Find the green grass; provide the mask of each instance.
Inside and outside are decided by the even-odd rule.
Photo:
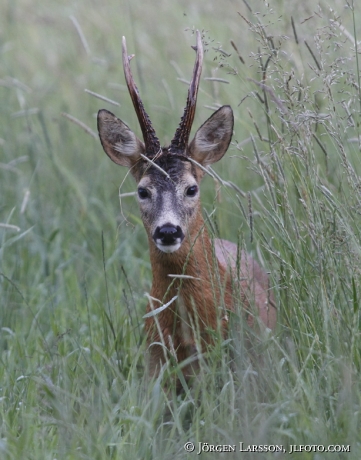
[[[360,120],[361,96],[359,67],[361,7],[336,0],[330,3],[271,0],[268,6],[263,2],[236,2],[158,2],[156,9],[151,2],[65,2],[22,0],[3,2],[0,26],[0,225],[0,252],[0,459],[197,459],[196,452],[187,455],[183,447],[186,442],[215,444],[282,444],[288,451],[289,445],[350,445],[350,453],[293,453],[292,459],[359,459],[361,450],[361,316],[361,203]],[[149,382],[144,373],[145,344],[142,318],[152,280],[147,244],[134,197],[124,197],[119,205],[118,194],[134,191],[134,184],[124,169],[109,162],[98,141],[60,114],[66,112],[96,131],[95,113],[101,108],[109,108],[141,135],[125,86],[121,64],[121,36],[127,36],[128,52],[137,54],[132,64],[141,95],[162,142],[170,142],[185,104],[187,87],[176,78],[190,79],[194,61],[192,28],[203,30],[207,48],[203,76],[225,79],[229,84],[202,79],[194,129],[212,113],[209,108],[231,103],[235,113],[235,133],[228,154],[215,169],[224,181],[235,183],[237,190],[223,183],[217,196],[213,179],[205,178],[201,194],[205,212],[216,210],[211,219],[212,228],[224,238],[241,241],[270,272],[279,311],[278,329],[262,341],[239,332],[240,315],[234,315],[234,331],[227,342],[218,344],[202,364],[199,380],[190,391],[178,398],[165,396],[160,382]],[[275,453],[204,453],[198,458],[279,458]],[[88,95],[83,89],[94,91],[122,104],[119,108]],[[85,38],[85,46],[70,16],[76,19]],[[229,41],[233,39],[244,64]],[[244,344],[251,338],[251,349]]]

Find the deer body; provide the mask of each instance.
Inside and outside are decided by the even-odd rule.
[[[130,168],[138,187],[138,198],[142,219],[148,236],[153,279],[145,324],[150,358],[149,365],[151,375],[157,375],[169,354],[179,363],[205,349],[213,341],[214,331],[220,328],[224,336],[227,330],[227,309],[233,310],[233,299],[241,297],[243,305],[248,312],[248,322],[252,327],[257,315],[266,327],[273,329],[276,323],[276,312],[273,295],[269,290],[267,273],[243,250],[240,256],[240,274],[236,273],[237,245],[224,240],[211,241],[201,213],[199,194],[199,186],[206,167],[222,158],[228,148],[233,131],[233,112],[229,106],[220,107],[198,130],[192,142],[187,143],[194,116],[203,55],[202,44],[199,32],[197,32],[197,56],[184,115],[169,147],[161,148],[141,101],[131,73],[125,42],[123,37],[123,62],[127,84],[143,133],[144,143],[138,139],[125,123],[106,110],[98,111],[98,128],[101,142],[106,153],[116,163]],[[195,359],[193,364],[185,365],[181,370],[187,378],[197,366]],[[152,311],[169,302],[168,307],[157,313]]]

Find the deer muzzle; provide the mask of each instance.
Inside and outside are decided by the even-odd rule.
[[[184,238],[184,234],[180,226],[175,226],[166,222],[163,226],[157,227],[153,235],[153,239],[157,247],[162,251],[166,253],[171,253],[179,249]]]

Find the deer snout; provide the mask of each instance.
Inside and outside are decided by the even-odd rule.
[[[153,235],[153,239],[159,249],[163,251],[168,253],[176,251],[180,246],[184,238],[183,230],[179,226],[175,226],[171,224],[167,223],[159,227],[157,227]]]

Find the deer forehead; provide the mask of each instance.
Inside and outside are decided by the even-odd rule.
[[[153,167],[151,167],[145,170],[138,184],[138,187],[147,188],[155,193],[180,194],[184,194],[184,189],[190,186],[197,185],[199,181],[192,164],[187,161],[177,161],[170,164],[157,165],[163,170]]]

